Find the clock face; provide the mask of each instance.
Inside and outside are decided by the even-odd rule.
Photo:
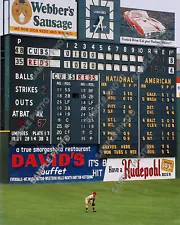
[[[86,0],[86,38],[100,39],[107,40],[114,40],[114,1],[102,0]]]

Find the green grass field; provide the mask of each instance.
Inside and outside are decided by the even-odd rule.
[[[111,190],[115,183],[111,182],[103,183],[82,183],[34,185],[2,185],[1,188],[3,191],[3,216],[4,220],[3,225],[88,225],[180,225],[180,179],[175,180],[151,181],[138,181],[124,182],[117,193],[113,193]],[[97,195],[96,206],[97,212],[93,213],[90,209],[86,214],[84,207],[84,198],[93,191],[97,191]]]

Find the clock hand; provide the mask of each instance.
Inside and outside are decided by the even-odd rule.
[[[94,35],[96,33],[99,27],[101,27],[102,31],[103,29],[102,23],[104,19],[104,17],[103,16],[99,16],[99,23],[98,23],[94,32]]]
[[[101,24],[101,29],[103,32],[103,23],[102,23],[104,19],[104,17],[103,16],[99,17],[101,18],[100,21],[101,21],[100,26]]]
[[[100,26],[101,22],[101,20],[99,16],[99,21],[94,32],[94,34],[95,34]]]

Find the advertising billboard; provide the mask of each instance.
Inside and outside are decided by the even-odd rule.
[[[120,42],[123,43],[129,44],[148,45],[171,46],[175,46],[175,13],[155,11],[129,8],[123,8],[123,7],[119,10],[121,11],[120,28]]]
[[[37,1],[27,0],[10,0],[10,33],[30,35],[52,37],[63,37],[67,38],[76,39],[77,37],[77,2],[74,0],[58,1],[54,2],[53,0],[46,0],[42,1],[36,0]]]
[[[103,181],[103,165],[104,161],[98,161],[96,157],[97,150],[97,146],[91,145],[93,146],[66,146],[62,149],[57,147],[55,147],[60,153],[55,155],[52,160],[51,164],[45,168],[41,175],[37,176],[40,165],[47,164],[47,158],[52,152],[54,147],[50,146],[30,147],[11,147],[10,150],[9,175],[9,182],[12,183],[20,182],[25,183],[30,183],[31,179],[38,176],[38,182],[44,183],[55,182],[75,182],[82,181],[80,182],[91,181]]]
[[[130,159],[97,159],[97,146],[94,145],[90,146],[76,146],[65,146],[61,148],[49,146],[19,147],[10,147],[9,176],[9,183],[50,183],[73,182],[85,182],[108,181],[131,180],[143,180],[166,179],[175,179],[175,158],[156,158]],[[58,150],[60,154],[54,154],[51,163],[47,164],[49,155],[54,151],[54,149]],[[40,170],[42,165],[46,165],[44,168]]]
[[[170,179],[175,178],[175,158],[143,158],[141,159],[108,159],[106,165],[103,182],[104,181],[118,181],[122,179],[127,180],[145,180],[166,179]]]
[[[176,97],[179,98],[180,98],[180,77],[177,77],[176,80]]]

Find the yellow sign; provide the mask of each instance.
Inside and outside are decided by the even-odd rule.
[[[174,161],[172,160],[162,159],[161,170],[168,172],[171,172],[171,174],[174,170]]]

